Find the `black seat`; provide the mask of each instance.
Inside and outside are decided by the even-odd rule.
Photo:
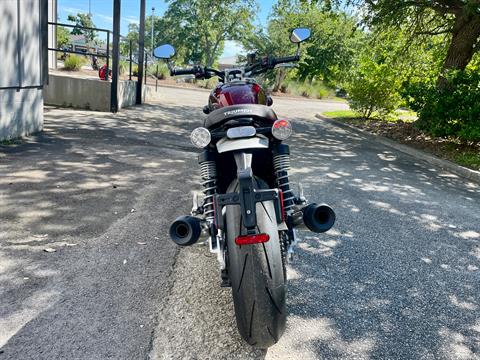
[[[209,129],[217,127],[230,120],[241,118],[256,118],[271,124],[278,119],[273,109],[265,105],[251,104],[241,104],[221,108],[213,111],[208,115],[204,122],[204,127]]]

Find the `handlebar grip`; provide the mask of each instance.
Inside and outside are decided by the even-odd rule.
[[[300,56],[298,55],[292,55],[294,56],[281,57],[275,58],[274,61],[275,64],[279,64],[283,63],[292,62],[300,60]]]
[[[198,71],[198,69],[193,68],[189,69],[173,69],[169,72],[171,76],[184,75],[196,74]]]

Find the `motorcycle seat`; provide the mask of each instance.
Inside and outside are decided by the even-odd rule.
[[[230,120],[241,118],[257,118],[272,125],[278,118],[272,108],[264,105],[254,104],[241,104],[221,108],[213,111],[208,115],[204,122],[204,126],[208,129],[217,127]]]

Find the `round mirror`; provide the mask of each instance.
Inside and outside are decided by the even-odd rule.
[[[165,59],[169,59],[175,55],[175,49],[172,45],[168,44],[164,44],[154,49],[154,55],[156,58]]]
[[[295,43],[299,43],[304,41],[308,39],[310,37],[311,33],[311,32],[309,28],[297,28],[293,30],[290,37],[291,42]]]

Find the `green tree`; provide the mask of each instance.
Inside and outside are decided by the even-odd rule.
[[[464,70],[478,50],[480,39],[480,0],[402,0],[391,1],[387,0],[364,0],[371,24],[384,24],[401,26],[406,23],[410,24],[412,36],[433,36],[443,34],[448,34],[448,49],[443,60],[443,69],[446,73],[450,70]],[[445,78],[440,74],[438,80],[439,86],[445,86]]]
[[[132,45],[132,53],[135,54],[138,50],[139,32],[139,28],[138,24],[134,23],[129,23],[128,28],[128,32],[126,36],[126,37],[121,39],[120,47],[120,51],[122,55],[127,56],[129,55],[130,45],[130,41]]]
[[[439,71],[442,63],[437,59],[443,55],[444,45],[439,39],[432,39],[427,43],[410,44],[407,29],[399,29],[395,30],[391,28],[388,32],[384,29],[370,33],[366,42],[344,80],[344,86],[348,93],[351,106],[367,119],[375,112],[384,117],[397,109],[404,101],[402,97],[404,87],[413,82],[423,81],[434,78]]]
[[[68,30],[65,27],[61,26],[57,26],[56,31],[57,42],[57,46],[58,48],[62,48],[68,44],[70,40],[70,34]]]
[[[257,3],[253,0],[224,0],[220,1],[206,0],[168,0],[168,8],[158,27],[164,30],[162,38],[169,41],[175,46],[186,62],[201,63],[211,67],[222,53],[225,40],[239,40],[252,29],[251,21]]]
[[[75,23],[76,26],[72,29],[71,34],[76,35],[84,35],[88,42],[93,42],[97,36],[96,31],[93,30],[83,29],[79,27],[84,27],[95,28],[95,25],[92,20],[90,14],[78,13],[75,15],[68,15],[67,20]]]
[[[301,79],[310,81],[321,80],[332,85],[339,83],[352,65],[356,54],[361,47],[364,35],[356,26],[356,19],[337,9],[333,9],[331,2],[310,2],[302,0],[280,0],[274,8],[273,14],[270,19],[267,33],[274,43],[278,43],[278,48],[283,50],[283,55],[287,51],[291,51],[292,46],[289,42],[289,32],[296,27],[309,27],[312,33],[311,38],[302,45],[303,58],[299,65],[298,74]]]
[[[255,53],[257,57],[270,55],[271,56],[283,56],[292,54],[296,51],[296,47],[289,40],[290,31],[283,21],[278,21],[270,20],[267,26],[266,30],[259,28],[247,34],[243,37],[241,42],[244,49],[249,53]],[[263,76],[266,81],[266,85],[273,81],[273,86],[272,90],[275,92],[279,90],[285,80],[287,73],[287,69],[280,67],[268,72]]]

